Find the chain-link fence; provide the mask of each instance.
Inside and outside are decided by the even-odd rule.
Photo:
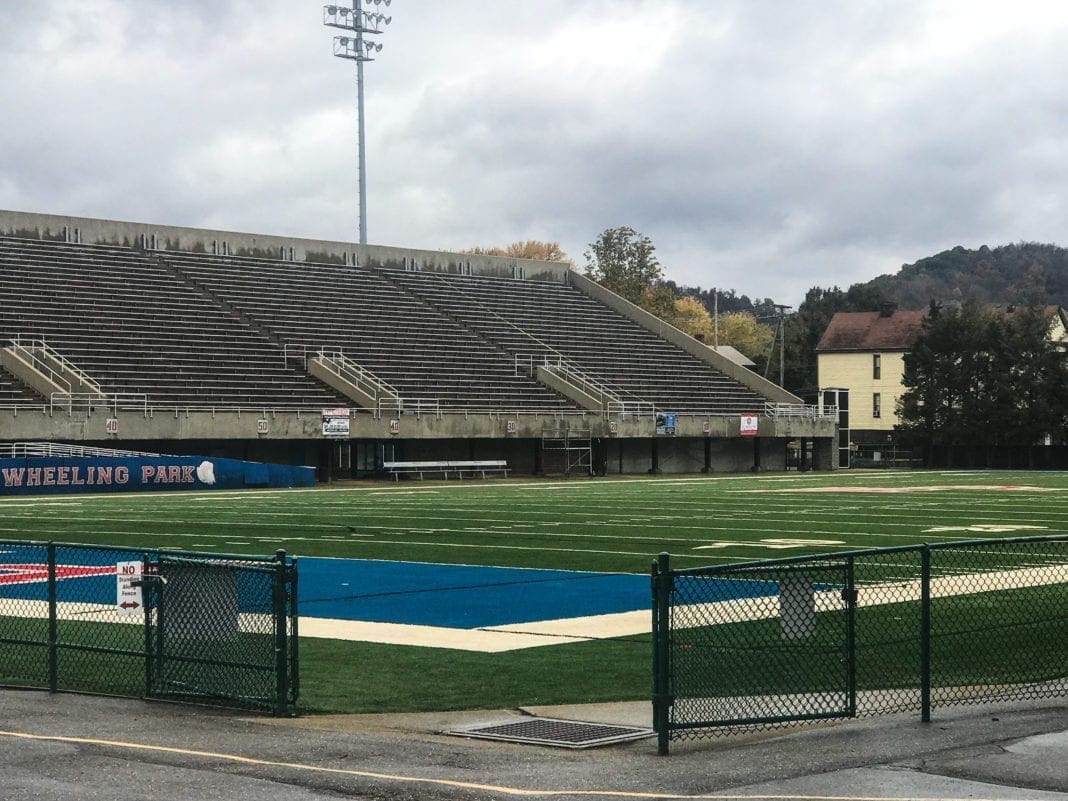
[[[919,709],[928,721],[932,707],[996,698],[1027,699],[1068,695],[1068,535],[1046,537],[974,541],[804,557],[724,567],[672,570],[665,554],[653,565],[654,719],[661,753],[667,753],[669,740],[697,738],[816,720]]]
[[[295,710],[298,691],[296,561],[279,552],[273,559],[82,545],[0,541],[0,685],[192,701],[288,714]]]

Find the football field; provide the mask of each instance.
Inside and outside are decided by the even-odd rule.
[[[268,554],[281,547],[291,555],[613,572],[646,573],[657,553],[668,551],[678,566],[732,563],[810,553],[963,539],[1062,532],[1068,525],[1068,474],[1051,472],[842,472],[828,473],[601,479],[375,483],[357,482],[299,490],[22,497],[0,499],[0,538],[66,541],[232,553]]]
[[[398,483],[347,482],[304,490],[23,497],[0,499],[0,537],[240,554],[269,554],[280,547],[300,559],[302,698],[310,711],[371,711],[463,708],[647,698],[649,693],[649,566],[659,552],[669,552],[676,567],[729,564],[807,554],[946,541],[1061,533],[1068,529],[1068,474],[1048,472],[841,472],[830,473]]]

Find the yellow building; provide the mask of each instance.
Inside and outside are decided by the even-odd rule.
[[[924,311],[899,310],[892,304],[884,304],[879,312],[836,313],[832,319],[817,346],[818,381],[821,388],[838,388],[848,390],[848,428],[853,443],[885,442],[897,422],[896,407],[903,390],[904,357],[920,333],[925,315]]]
[[[926,311],[898,310],[894,304],[884,303],[879,312],[835,313],[817,347],[818,380],[820,388],[834,388],[848,391],[848,414],[842,416],[840,425],[848,431],[848,441],[840,444],[884,444],[897,422],[897,404],[903,392],[904,357],[921,332]],[[1045,311],[1050,320],[1048,339],[1065,350],[1068,343],[1064,310],[1058,306],[1046,306]],[[1018,307],[1008,306],[1001,309],[1002,313],[1012,315]],[[844,398],[844,393],[833,393],[833,397]]]

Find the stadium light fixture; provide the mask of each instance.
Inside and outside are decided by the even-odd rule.
[[[363,64],[373,60],[371,54],[381,52],[383,47],[381,43],[364,39],[366,35],[380,35],[392,21],[392,17],[379,13],[364,10],[364,5],[390,6],[392,0],[352,0],[352,6],[330,5],[323,6],[323,25],[354,32],[355,36],[335,36],[333,52],[336,57],[349,59],[356,62],[357,112],[358,240],[360,244],[367,244],[365,122]]]

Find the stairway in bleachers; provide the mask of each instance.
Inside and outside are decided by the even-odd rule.
[[[571,286],[549,282],[388,270],[381,271],[389,280],[444,310],[470,328],[514,354],[561,357],[607,385],[620,389],[630,398],[647,401],[666,411],[732,414],[762,410],[766,398]]]
[[[6,341],[17,335],[42,336],[50,346],[97,381],[108,395],[146,395],[150,404],[195,407],[268,405],[274,408],[347,405],[349,401],[298,369],[285,365],[281,348],[243,323],[202,293],[180,281],[151,256],[129,248],[73,244],[0,237],[0,301],[5,311],[0,323],[0,338]]]

